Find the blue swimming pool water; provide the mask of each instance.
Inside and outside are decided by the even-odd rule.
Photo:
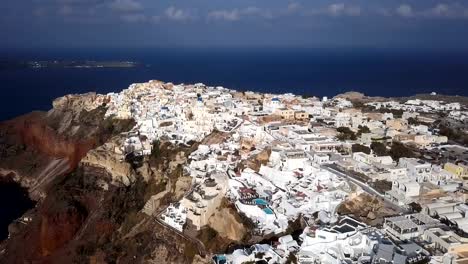
[[[268,202],[267,201],[263,199],[258,198],[253,200],[256,205],[268,205]]]

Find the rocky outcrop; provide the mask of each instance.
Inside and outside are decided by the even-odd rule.
[[[82,110],[91,111],[104,104],[108,103],[110,99],[107,96],[94,93],[94,92],[83,94],[76,94],[66,95],[62,97],[56,98],[52,103],[54,109],[60,111],[66,111],[70,109],[77,110]]]
[[[352,102],[355,106],[356,107],[361,107],[363,103],[369,102],[373,101],[374,102],[387,100],[388,98],[376,96],[368,96],[362,93],[353,91],[349,91],[341,94],[336,95],[333,99],[339,98],[346,99]]]
[[[349,196],[337,209],[337,213],[344,215],[351,215],[355,218],[360,220],[368,224],[374,224],[382,223],[384,217],[398,213],[389,208],[384,205],[383,201],[379,198],[370,195],[364,192],[359,193],[355,193]]]
[[[340,98],[347,99],[351,101],[362,100],[366,98],[366,97],[363,93],[352,91],[350,91],[348,92],[336,95],[334,98]]]
[[[0,123],[0,175],[13,174],[15,179],[30,190],[31,196],[36,199],[44,198],[53,181],[58,177],[74,170],[85,155],[91,150],[102,144],[114,135],[130,129],[134,126],[134,120],[117,120],[105,118],[106,109],[103,105],[106,99],[102,96],[94,94],[86,94],[81,96],[77,95],[61,97],[54,102],[54,108],[47,112],[35,112],[4,122]]]
[[[82,163],[88,166],[92,166],[101,168],[106,170],[112,178],[112,183],[121,183],[127,186],[135,180],[132,170],[131,164],[122,161],[122,155],[115,153],[115,149],[119,147],[117,140],[106,143],[95,149],[89,151],[86,156],[82,159]]]
[[[234,241],[241,241],[247,233],[246,229],[238,217],[236,217],[237,212],[229,208],[224,208],[214,213],[216,214],[209,218],[209,223],[210,227],[217,231],[220,236],[227,239]]]
[[[266,148],[254,156],[253,156],[248,159],[244,160],[243,159],[239,165],[238,165],[240,170],[242,170],[246,168],[250,168],[251,169],[258,172],[259,171],[261,166],[267,164],[269,160],[269,158],[271,154],[271,150],[270,148]]]

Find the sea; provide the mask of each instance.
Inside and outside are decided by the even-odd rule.
[[[32,208],[35,206],[35,202],[31,200],[28,196],[27,190],[23,188],[18,184],[14,182],[10,181],[6,181],[0,180],[0,242],[8,237],[8,228],[9,224],[23,215],[27,210]]]
[[[310,96],[329,97],[348,91],[357,91],[372,96],[408,96],[416,94],[436,92],[440,94],[468,96],[468,52],[413,50],[351,49],[338,49],[324,48],[320,49],[248,48],[191,48],[167,48],[163,49],[49,49],[0,51],[0,61],[67,60],[83,60],[132,61],[141,63],[142,67],[130,68],[43,68],[39,69],[17,68],[0,68],[0,122],[36,110],[49,110],[52,106],[52,100],[65,94],[82,93],[93,91],[99,93],[118,92],[136,82],[145,82],[149,80],[159,80],[176,83],[202,83],[245,91],[251,91],[275,93],[291,93]],[[17,186],[0,182],[0,240],[6,239],[8,224],[34,205],[25,196],[25,191]]]
[[[422,93],[434,92],[451,95],[468,95],[468,52],[379,49],[332,49],[236,48],[230,49],[224,48],[202,49],[167,48],[163,49],[53,49],[0,51],[0,61],[11,60],[92,60],[135,61],[141,63],[143,67],[129,68],[82,68],[0,69],[0,88],[2,100],[0,104],[0,122],[34,110],[49,110],[53,99],[66,94],[94,91],[100,93],[117,92],[128,87],[131,83],[155,80],[177,83],[202,83],[245,91],[252,91],[278,93],[291,93],[319,97],[326,96],[330,97],[348,91],[356,91],[373,96],[406,96]]]

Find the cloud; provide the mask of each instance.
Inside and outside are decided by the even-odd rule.
[[[273,14],[268,10],[255,7],[251,6],[253,7],[247,7],[242,9],[222,10],[215,10],[208,13],[207,18],[210,20],[214,20],[235,21],[239,20],[243,17],[259,17],[269,19],[273,18]]]
[[[209,12],[207,16],[208,16],[208,19],[230,21],[235,21],[239,20],[239,11],[238,9],[234,9],[232,10],[217,10]]]
[[[120,17],[124,22],[131,23],[143,22],[147,21],[147,17],[143,14],[139,14],[137,13],[135,14],[125,14],[120,16]]]
[[[431,9],[431,13],[437,16],[448,16],[450,12],[450,9],[448,5],[446,4],[438,4],[433,8]]]
[[[357,16],[361,15],[361,8],[357,6],[352,6],[354,7],[349,7],[345,9],[345,14],[346,14],[350,16]]]
[[[357,6],[353,6],[347,5],[343,3],[336,3],[328,5],[326,7],[311,9],[304,13],[310,16],[322,15],[335,17],[344,16],[360,16],[362,12],[361,7]]]
[[[341,14],[345,9],[345,5],[343,3],[340,3],[336,4],[332,4],[328,6],[328,10],[329,14],[334,15],[332,16],[337,16]]]
[[[408,18],[416,18],[433,19],[438,18],[457,19],[468,18],[468,8],[464,6],[457,3],[453,4],[439,3],[432,7],[422,7],[415,9],[411,6],[407,4],[403,4],[396,8],[394,12],[386,10],[385,9],[385,13],[378,13],[383,15],[390,16],[395,15]]]
[[[165,14],[168,19],[178,21],[184,21],[192,19],[196,18],[195,17],[190,11],[184,9],[180,9],[173,7],[175,6],[170,6],[165,10]]]
[[[412,17],[413,15],[413,10],[411,6],[407,4],[401,4],[396,10],[396,14],[403,17]]]
[[[301,5],[300,3],[294,2],[290,2],[287,7],[287,11],[290,12],[294,12],[300,9]]]
[[[252,7],[248,7],[240,11],[242,15],[253,16],[259,16],[265,18],[272,18],[273,16],[270,10],[262,9],[257,7],[251,6]]]
[[[422,14],[428,17],[447,18],[468,18],[468,8],[463,6],[459,4],[449,4],[441,3],[426,11]]]
[[[141,4],[135,0],[115,0],[109,4],[109,6],[112,10],[122,12],[134,12],[141,11],[143,8]]]
[[[103,0],[55,0],[53,1],[59,4],[79,5],[86,5],[90,4],[93,5],[102,4],[107,2],[109,1]]]

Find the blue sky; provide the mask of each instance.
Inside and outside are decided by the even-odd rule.
[[[2,14],[0,18],[0,47],[170,47],[174,46],[191,47],[361,47],[384,48],[422,48],[448,50],[468,50],[468,1],[411,0],[405,1],[383,0],[340,0],[336,1],[320,0],[168,0],[161,1],[155,0],[18,0],[2,2]]]

